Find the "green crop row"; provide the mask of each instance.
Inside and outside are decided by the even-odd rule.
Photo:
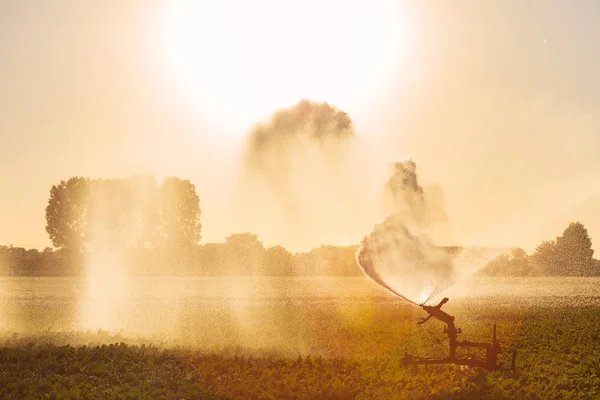
[[[496,306],[482,303],[447,308],[463,331],[461,338],[474,341],[491,340],[492,324],[496,322],[503,351],[501,359],[505,368],[494,372],[449,365],[407,368],[400,362],[405,349],[414,355],[443,357],[448,352],[442,324],[434,321],[420,327],[415,323],[422,315],[417,311],[391,303],[383,305],[338,307],[325,319],[325,309],[313,311],[319,315],[305,321],[315,336],[315,344],[321,351],[301,356],[275,352],[265,353],[244,350],[212,352],[199,348],[165,348],[127,344],[63,346],[47,343],[28,344],[22,339],[7,341],[0,350],[0,398],[67,399],[136,399],[140,398],[169,399],[227,398],[236,399],[479,399],[600,399],[600,311],[597,307]],[[517,352],[516,373],[507,369],[513,349]]]

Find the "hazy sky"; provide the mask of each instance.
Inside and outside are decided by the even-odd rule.
[[[0,0],[0,243],[42,248],[50,244],[45,229],[44,211],[51,185],[75,175],[95,177],[125,177],[135,173],[181,176],[195,183],[201,200],[204,241],[219,241],[237,228],[231,208],[243,132],[253,116],[265,115],[265,107],[286,107],[305,86],[347,111],[356,123],[357,134],[381,153],[381,159],[412,155],[424,184],[439,184],[443,189],[454,242],[459,244],[518,245],[529,250],[542,240],[555,238],[572,220],[582,220],[599,250],[600,227],[600,1],[452,0],[397,2],[393,20],[376,22],[390,13],[384,8],[369,10],[372,2],[338,2],[336,6],[349,8],[339,19],[333,6],[319,14],[320,3],[294,1],[270,3],[260,0],[260,13],[249,15],[255,2],[243,1],[244,6],[221,9],[209,18],[198,8],[176,13],[167,1]],[[234,57],[226,49],[245,38],[244,51]],[[192,50],[200,44],[214,49],[200,57]],[[172,29],[186,23],[194,28],[174,35]],[[283,38],[264,48],[255,43]],[[254,114],[243,112],[245,103]],[[281,4],[296,8],[290,13]],[[297,14],[308,6],[311,12]],[[280,81],[268,81],[275,74]]]

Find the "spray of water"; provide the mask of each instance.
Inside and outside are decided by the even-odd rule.
[[[442,249],[434,246],[428,236],[424,234],[417,236],[410,233],[407,227],[398,215],[393,215],[376,225],[372,232],[363,239],[357,253],[357,260],[367,276],[394,294],[401,297],[414,304],[424,303],[449,285],[451,269],[448,253]]]
[[[484,249],[470,248],[466,249],[453,247],[446,248],[435,245],[432,235],[439,226],[439,222],[446,222],[446,215],[439,201],[440,196],[428,196],[418,182],[415,163],[410,159],[394,163],[394,171],[386,186],[386,208],[391,215],[377,225],[362,241],[357,253],[357,261],[367,276],[392,293],[414,304],[424,304],[442,292],[456,284],[464,282],[495,255]],[[429,204],[433,199],[435,204]]]
[[[389,174],[389,166],[382,163],[381,156],[355,133],[348,115],[328,104],[301,101],[293,107],[275,112],[271,119],[258,126],[249,134],[243,156],[235,216],[237,222],[236,231],[256,233],[267,246],[282,245],[288,250],[300,252],[307,251],[324,244],[357,243],[371,226],[372,222],[382,218],[381,193]]]
[[[357,252],[357,261],[367,276],[392,293],[414,304],[425,304],[443,292],[447,295],[457,296],[466,294],[469,283],[477,271],[487,264],[490,260],[506,251],[505,249],[442,247],[436,246],[427,233],[412,234],[400,215],[393,215],[374,227],[373,231],[364,238]]]

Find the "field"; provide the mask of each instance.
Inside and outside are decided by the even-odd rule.
[[[491,339],[492,323],[496,322],[503,352],[499,361],[510,364],[511,350],[517,349],[516,373],[506,369],[493,372],[450,365],[408,368],[400,363],[405,349],[414,355],[445,356],[447,346],[441,322],[432,321],[420,327],[415,324],[425,314],[419,309],[395,300],[341,303],[322,302],[296,309],[312,338],[303,355],[281,348],[248,349],[241,347],[226,347],[210,350],[186,346],[154,346],[124,339],[101,332],[90,336],[55,332],[5,336],[0,353],[0,398],[14,399],[35,398],[43,399],[78,398],[135,399],[142,398],[165,399],[225,398],[240,399],[456,399],[600,399],[600,309],[595,298],[562,301],[557,296],[552,303],[480,300],[451,302],[445,307],[463,330],[462,339],[487,342]]]

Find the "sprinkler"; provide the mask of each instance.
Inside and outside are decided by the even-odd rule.
[[[461,329],[456,327],[454,321],[456,318],[441,310],[441,307],[448,302],[449,298],[443,298],[437,306],[429,306],[422,304],[418,305],[429,314],[417,324],[421,325],[425,323],[433,317],[446,324],[444,331],[449,337],[449,356],[442,358],[427,358],[410,356],[405,349],[403,361],[404,365],[412,365],[451,364],[478,367],[491,371],[499,370],[498,359],[498,355],[502,353],[499,341],[496,336],[496,324],[493,325],[493,332],[492,341],[488,343],[482,342],[458,341],[457,336],[462,333]],[[459,357],[455,354],[458,348],[475,348],[481,350],[485,350],[485,359],[480,358],[475,355],[471,355],[467,357]],[[512,370],[515,370],[516,351],[512,352]]]

